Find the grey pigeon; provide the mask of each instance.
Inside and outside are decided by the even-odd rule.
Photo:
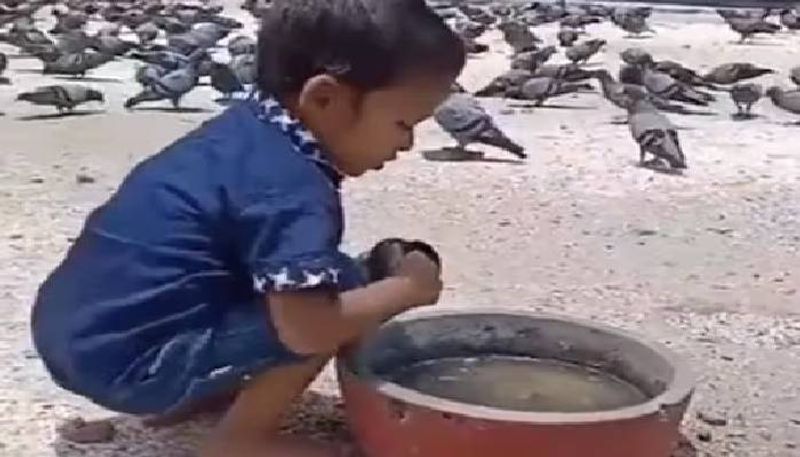
[[[592,24],[596,24],[602,22],[601,19],[593,15],[585,14],[571,14],[564,17],[560,20],[560,25],[564,27],[570,27],[575,28],[582,29],[586,26]]]
[[[134,28],[134,32],[139,40],[140,45],[146,45],[154,41],[158,38],[159,32],[159,28],[152,22],[146,22]]]
[[[503,33],[505,41],[509,44],[515,53],[520,53],[536,49],[537,43],[543,42],[530,29],[527,24],[516,21],[507,21],[502,23],[498,26],[499,30]]]
[[[10,80],[6,77],[2,75],[7,68],[8,64],[8,58],[4,53],[0,52],[0,85],[7,85],[11,84]]]
[[[92,40],[83,30],[71,30],[60,35],[57,40],[56,47],[61,54],[75,54],[84,52],[92,44]]]
[[[724,85],[737,83],[745,80],[759,77],[768,74],[776,72],[771,69],[759,67],[750,63],[733,62],[721,65],[713,69],[702,78],[709,83],[721,84]]]
[[[471,144],[478,143],[498,147],[503,149],[522,159],[527,157],[522,146],[517,144],[506,136],[497,126],[491,117],[474,97],[465,93],[453,93],[434,111],[434,120],[457,141],[459,149],[463,149]]]
[[[530,71],[519,69],[512,69],[496,77],[487,85],[474,93],[478,97],[505,97],[519,93],[523,84],[533,77]]]
[[[190,57],[190,64],[184,67],[173,70],[165,74],[157,80],[149,84],[143,91],[127,100],[124,105],[126,109],[131,109],[140,103],[147,101],[171,100],[170,101],[175,109],[179,107],[182,97],[196,87],[199,79],[199,75],[197,67],[200,62],[200,57],[206,52],[202,51],[198,51]]]
[[[98,68],[114,59],[115,56],[98,52],[88,52],[82,52],[60,55],[54,60],[44,62],[43,74],[48,74],[69,75],[79,77],[84,77],[88,71]]]
[[[644,87],[637,85],[620,83],[615,81],[608,71],[603,69],[592,72],[600,83],[604,97],[618,107],[626,110],[633,103],[642,99],[647,99],[660,111],[682,114],[692,114],[683,105],[670,103],[666,100],[649,93]]]
[[[583,32],[578,29],[567,27],[561,27],[557,34],[557,38],[559,43],[562,47],[569,47],[573,46]]]
[[[791,9],[785,9],[781,11],[780,18],[781,24],[789,30],[792,31],[796,31],[800,30],[800,17],[796,11]]]
[[[632,47],[626,49],[620,53],[620,57],[626,64],[633,65],[644,65],[652,63],[654,60],[651,54],[645,50],[641,48],[637,47]]]
[[[108,34],[98,34],[91,38],[90,47],[98,52],[109,55],[123,56],[136,47],[136,44],[132,42],[126,41],[116,36]]]
[[[255,54],[241,54],[233,57],[229,65],[229,66],[241,84],[248,85],[256,84],[257,74],[257,62]]]
[[[796,85],[800,87],[800,66],[799,66],[790,70],[790,78]]]
[[[592,90],[593,88],[590,84],[566,82],[555,78],[541,77],[534,77],[523,84],[519,96],[515,98],[534,101],[534,106],[542,106],[547,99],[563,95],[579,92],[583,90]]]
[[[606,40],[600,39],[590,39],[571,47],[566,50],[566,56],[572,63],[585,63],[593,56],[599,52],[602,47],[606,44]]]
[[[559,79],[568,82],[577,82],[592,78],[594,76],[593,72],[586,70],[575,64],[564,64],[560,65],[554,64],[546,64],[538,67],[533,73],[533,77],[546,77]]]
[[[760,33],[767,34],[775,34],[781,29],[780,25],[769,22],[761,18],[741,17],[730,17],[725,19],[732,30],[740,34],[740,43],[744,43],[748,39]]]
[[[104,95],[98,91],[82,85],[52,85],[48,86],[37,87],[32,91],[22,93],[18,95],[17,100],[30,102],[36,105],[54,106],[60,114],[65,110],[72,112],[75,107],[84,103],[92,101],[104,102]]]
[[[221,92],[226,99],[230,99],[234,93],[243,92],[245,89],[243,85],[239,80],[234,72],[228,65],[217,62],[212,62],[210,72],[211,86],[218,91]]]
[[[773,86],[768,89],[766,93],[767,95],[772,101],[775,106],[793,114],[800,115],[800,91],[786,91],[777,86]]]
[[[737,117],[746,118],[751,116],[751,112],[752,106],[762,98],[763,94],[763,89],[760,85],[752,83],[747,83],[743,84],[737,84],[732,87],[730,93],[731,98],[737,108]]]
[[[618,9],[611,17],[612,22],[623,30],[629,33],[633,37],[637,37],[646,32],[654,32],[649,26],[647,22],[647,17],[637,14],[633,14],[625,9]]]
[[[148,87],[153,84],[159,79],[169,72],[160,66],[152,64],[146,64],[137,68],[135,72],[135,80],[144,87]]]
[[[715,98],[709,94],[697,90],[676,80],[668,75],[646,67],[643,74],[643,82],[648,91],[657,96],[666,99],[688,103],[700,106],[706,106]]]
[[[50,31],[51,34],[57,34],[79,29],[86,25],[88,19],[86,14],[82,12],[70,10],[66,12],[64,12],[58,9],[54,9],[52,13],[56,18],[56,25]]]
[[[240,35],[230,39],[227,45],[228,51],[231,56],[235,56],[245,54],[255,54],[257,50],[257,44],[256,40],[249,36],[244,35]]]
[[[683,169],[687,168],[685,156],[681,148],[676,128],[665,115],[661,114],[649,100],[642,99],[631,104],[628,108],[628,125],[632,136],[639,146],[640,152],[640,164],[645,165],[646,154],[653,154],[657,160],[665,160],[674,169]]]
[[[462,18],[455,21],[453,25],[453,28],[455,32],[464,38],[469,39],[476,39],[483,35],[488,28],[485,24],[480,24],[465,18]]]
[[[707,81],[696,72],[693,70],[688,68],[677,62],[667,60],[655,62],[654,69],[658,71],[669,75],[680,82],[693,86],[701,86],[716,90],[720,90],[720,88]]]
[[[535,69],[544,64],[554,55],[558,52],[555,46],[550,45],[538,50],[522,52],[513,58],[511,66],[512,69],[520,69],[530,71],[535,71]]]
[[[631,84],[643,86],[644,84],[644,74],[643,67],[637,65],[623,64],[620,68],[618,78],[621,83],[627,84]]]

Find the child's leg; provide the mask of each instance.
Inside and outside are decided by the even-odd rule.
[[[340,455],[334,447],[325,447],[310,440],[306,441],[283,438],[278,435],[280,422],[283,415],[314,379],[330,358],[320,357],[299,365],[294,365],[273,369],[256,378],[242,390],[233,404],[221,421],[202,450],[201,457],[332,457]]]

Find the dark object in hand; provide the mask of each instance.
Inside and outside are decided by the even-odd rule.
[[[372,282],[379,281],[393,275],[403,257],[411,252],[418,251],[429,257],[435,264],[441,268],[441,259],[437,251],[429,244],[419,240],[408,241],[400,238],[388,238],[379,242],[368,252],[363,254],[360,257],[368,282]]]

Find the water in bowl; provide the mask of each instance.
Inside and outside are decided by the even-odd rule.
[[[642,391],[633,385],[611,374],[589,367],[553,360],[497,355],[432,359],[405,366],[391,372],[386,379],[403,386],[429,395],[461,402],[510,410],[534,412],[586,412],[612,410],[645,402],[648,398]]]

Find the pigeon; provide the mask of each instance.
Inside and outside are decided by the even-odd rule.
[[[647,23],[647,17],[642,15],[633,13],[628,10],[620,8],[611,16],[611,22],[619,27],[623,30],[629,33],[629,37],[637,37],[646,32],[654,32]]]
[[[796,31],[800,30],[800,15],[795,11],[791,9],[785,9],[781,11],[780,17],[780,21],[783,26],[787,29],[791,31]]]
[[[656,71],[650,67],[644,67],[643,79],[644,85],[650,93],[665,99],[673,100],[700,106],[706,106],[715,98],[709,94],[697,90],[676,80],[669,75]]]
[[[8,64],[8,58],[4,53],[0,52],[0,85],[8,85],[12,82],[6,77],[2,75],[7,68]]]
[[[257,77],[257,63],[255,54],[240,54],[242,55],[237,55],[232,58],[229,66],[240,83],[246,85],[252,85],[256,83]]]
[[[625,64],[620,67],[618,78],[621,83],[637,85],[644,86],[644,72],[642,66],[627,64]]]
[[[627,64],[632,65],[646,65],[652,63],[654,60],[651,54],[643,49],[636,47],[631,47],[633,48],[628,48],[621,52],[620,55],[621,59]]]
[[[78,11],[71,10],[64,12],[59,9],[55,9],[51,12],[56,18],[56,24],[50,31],[51,34],[57,34],[79,29],[86,25],[88,19],[86,13]]]
[[[167,70],[175,70],[189,65],[190,61],[189,57],[180,53],[169,51],[148,51],[144,52],[140,51],[135,51],[130,54],[131,58],[139,60],[146,63],[160,66]]]
[[[465,18],[461,18],[452,25],[455,32],[464,38],[471,39],[476,39],[483,35],[487,31],[488,27],[484,24],[477,23]]]
[[[584,29],[586,25],[601,23],[601,19],[593,15],[583,14],[571,14],[566,16],[560,20],[560,26],[564,27],[568,27],[580,29]]]
[[[583,32],[578,29],[567,27],[561,27],[557,34],[557,38],[561,46],[567,48],[573,46]]]
[[[604,97],[618,107],[626,110],[632,103],[641,99],[647,99],[660,111],[670,112],[680,114],[692,114],[683,105],[670,103],[666,100],[649,93],[645,88],[639,85],[629,84],[625,84],[616,82],[608,71],[603,69],[592,72],[594,77],[596,77],[600,83]]]
[[[687,168],[685,156],[680,145],[676,128],[665,115],[659,112],[648,99],[640,99],[628,105],[628,121],[629,129],[634,140],[638,143],[640,150],[640,164],[645,165],[646,154],[653,154],[658,161],[665,160],[672,169],[683,169]]]
[[[742,118],[747,118],[751,117],[751,112],[752,106],[762,98],[763,94],[763,87],[754,83],[747,83],[745,84],[737,84],[732,87],[730,93],[731,98],[737,108],[737,112],[736,116]]]
[[[36,88],[32,91],[19,94],[17,98],[18,101],[26,101],[36,105],[54,106],[59,113],[68,112],[72,112],[76,106],[92,101],[104,102],[104,97],[102,93],[98,91],[82,85],[51,85]]]
[[[599,52],[602,47],[606,44],[606,40],[600,39],[590,39],[571,47],[566,50],[566,55],[569,60],[574,63],[585,63],[593,56]]]
[[[529,28],[526,24],[516,21],[507,21],[502,23],[498,26],[499,30],[503,33],[505,41],[511,46],[515,54],[535,50],[538,43],[543,42]]]
[[[800,86],[800,66],[799,66],[790,70],[790,78],[799,88]]]
[[[134,31],[139,41],[140,45],[146,45],[151,43],[157,39],[159,34],[159,29],[154,22],[146,22],[135,27]]]
[[[479,54],[484,53],[489,51],[490,47],[485,44],[476,42],[475,40],[470,38],[462,37],[462,41],[464,42],[465,51],[469,54]]]
[[[691,86],[700,87],[700,86],[715,90],[721,90],[719,87],[707,81],[696,72],[688,68],[677,62],[667,60],[655,62],[654,66],[655,70],[669,75],[675,79],[683,83]]]
[[[511,66],[512,69],[520,69],[529,71],[533,71],[540,66],[546,63],[552,56],[558,52],[555,46],[550,45],[535,51],[527,51],[517,55],[513,60]]]
[[[519,69],[512,69],[494,78],[488,85],[474,93],[476,97],[506,97],[510,94],[518,94],[523,84],[533,77],[530,71]]]
[[[740,17],[727,17],[726,20],[732,30],[740,34],[740,39],[739,43],[743,43],[748,39],[759,33],[768,34],[776,34],[781,28],[781,26],[767,21],[762,18]]]
[[[212,62],[210,72],[211,86],[218,91],[222,93],[226,100],[231,99],[232,94],[245,91],[245,89],[235,73],[228,65],[217,62]]]
[[[545,77],[554,78],[569,82],[579,82],[594,77],[593,72],[586,70],[575,64],[565,64],[561,65],[551,64],[546,64],[537,68],[533,73],[533,77]]]
[[[179,108],[181,98],[196,87],[199,79],[198,66],[204,51],[199,51],[190,56],[190,63],[184,67],[173,70],[165,74],[145,87],[143,91],[127,100],[124,105],[126,109],[131,109],[142,102],[151,101],[169,100],[175,109]]]
[[[702,77],[706,82],[724,85],[733,84],[749,79],[756,78],[768,74],[776,73],[771,69],[758,67],[750,63],[744,63],[736,62],[721,65],[713,69],[707,74]]]
[[[117,36],[108,34],[98,34],[91,38],[90,47],[98,52],[109,55],[120,56],[124,56],[131,50],[136,47],[135,43],[123,40]]]
[[[134,79],[141,85],[146,88],[155,83],[159,79],[169,72],[160,66],[152,64],[146,64],[136,68]]]
[[[257,48],[257,41],[251,37],[243,35],[239,35],[230,39],[227,45],[228,51],[231,56],[234,56],[246,54],[256,54]]]
[[[484,144],[501,148],[521,159],[527,158],[523,147],[519,145],[506,136],[497,126],[491,116],[486,112],[477,99],[466,93],[453,93],[434,111],[434,120],[457,141],[459,149],[463,149],[469,145],[475,143]]]
[[[115,56],[98,52],[86,52],[82,52],[60,55],[54,60],[44,62],[43,74],[47,74],[70,75],[76,77],[84,77],[88,71],[98,68],[112,60]]]
[[[566,82],[555,78],[543,77],[534,77],[523,84],[519,94],[513,98],[534,101],[534,106],[542,106],[547,99],[558,96],[578,92],[582,90],[593,90],[592,84]]]
[[[73,30],[59,35],[56,45],[56,49],[63,54],[72,54],[81,53],[91,46],[93,40],[82,30]]]
[[[786,91],[777,86],[773,86],[766,91],[766,95],[770,98],[775,106],[793,114],[800,115],[800,91]]]

